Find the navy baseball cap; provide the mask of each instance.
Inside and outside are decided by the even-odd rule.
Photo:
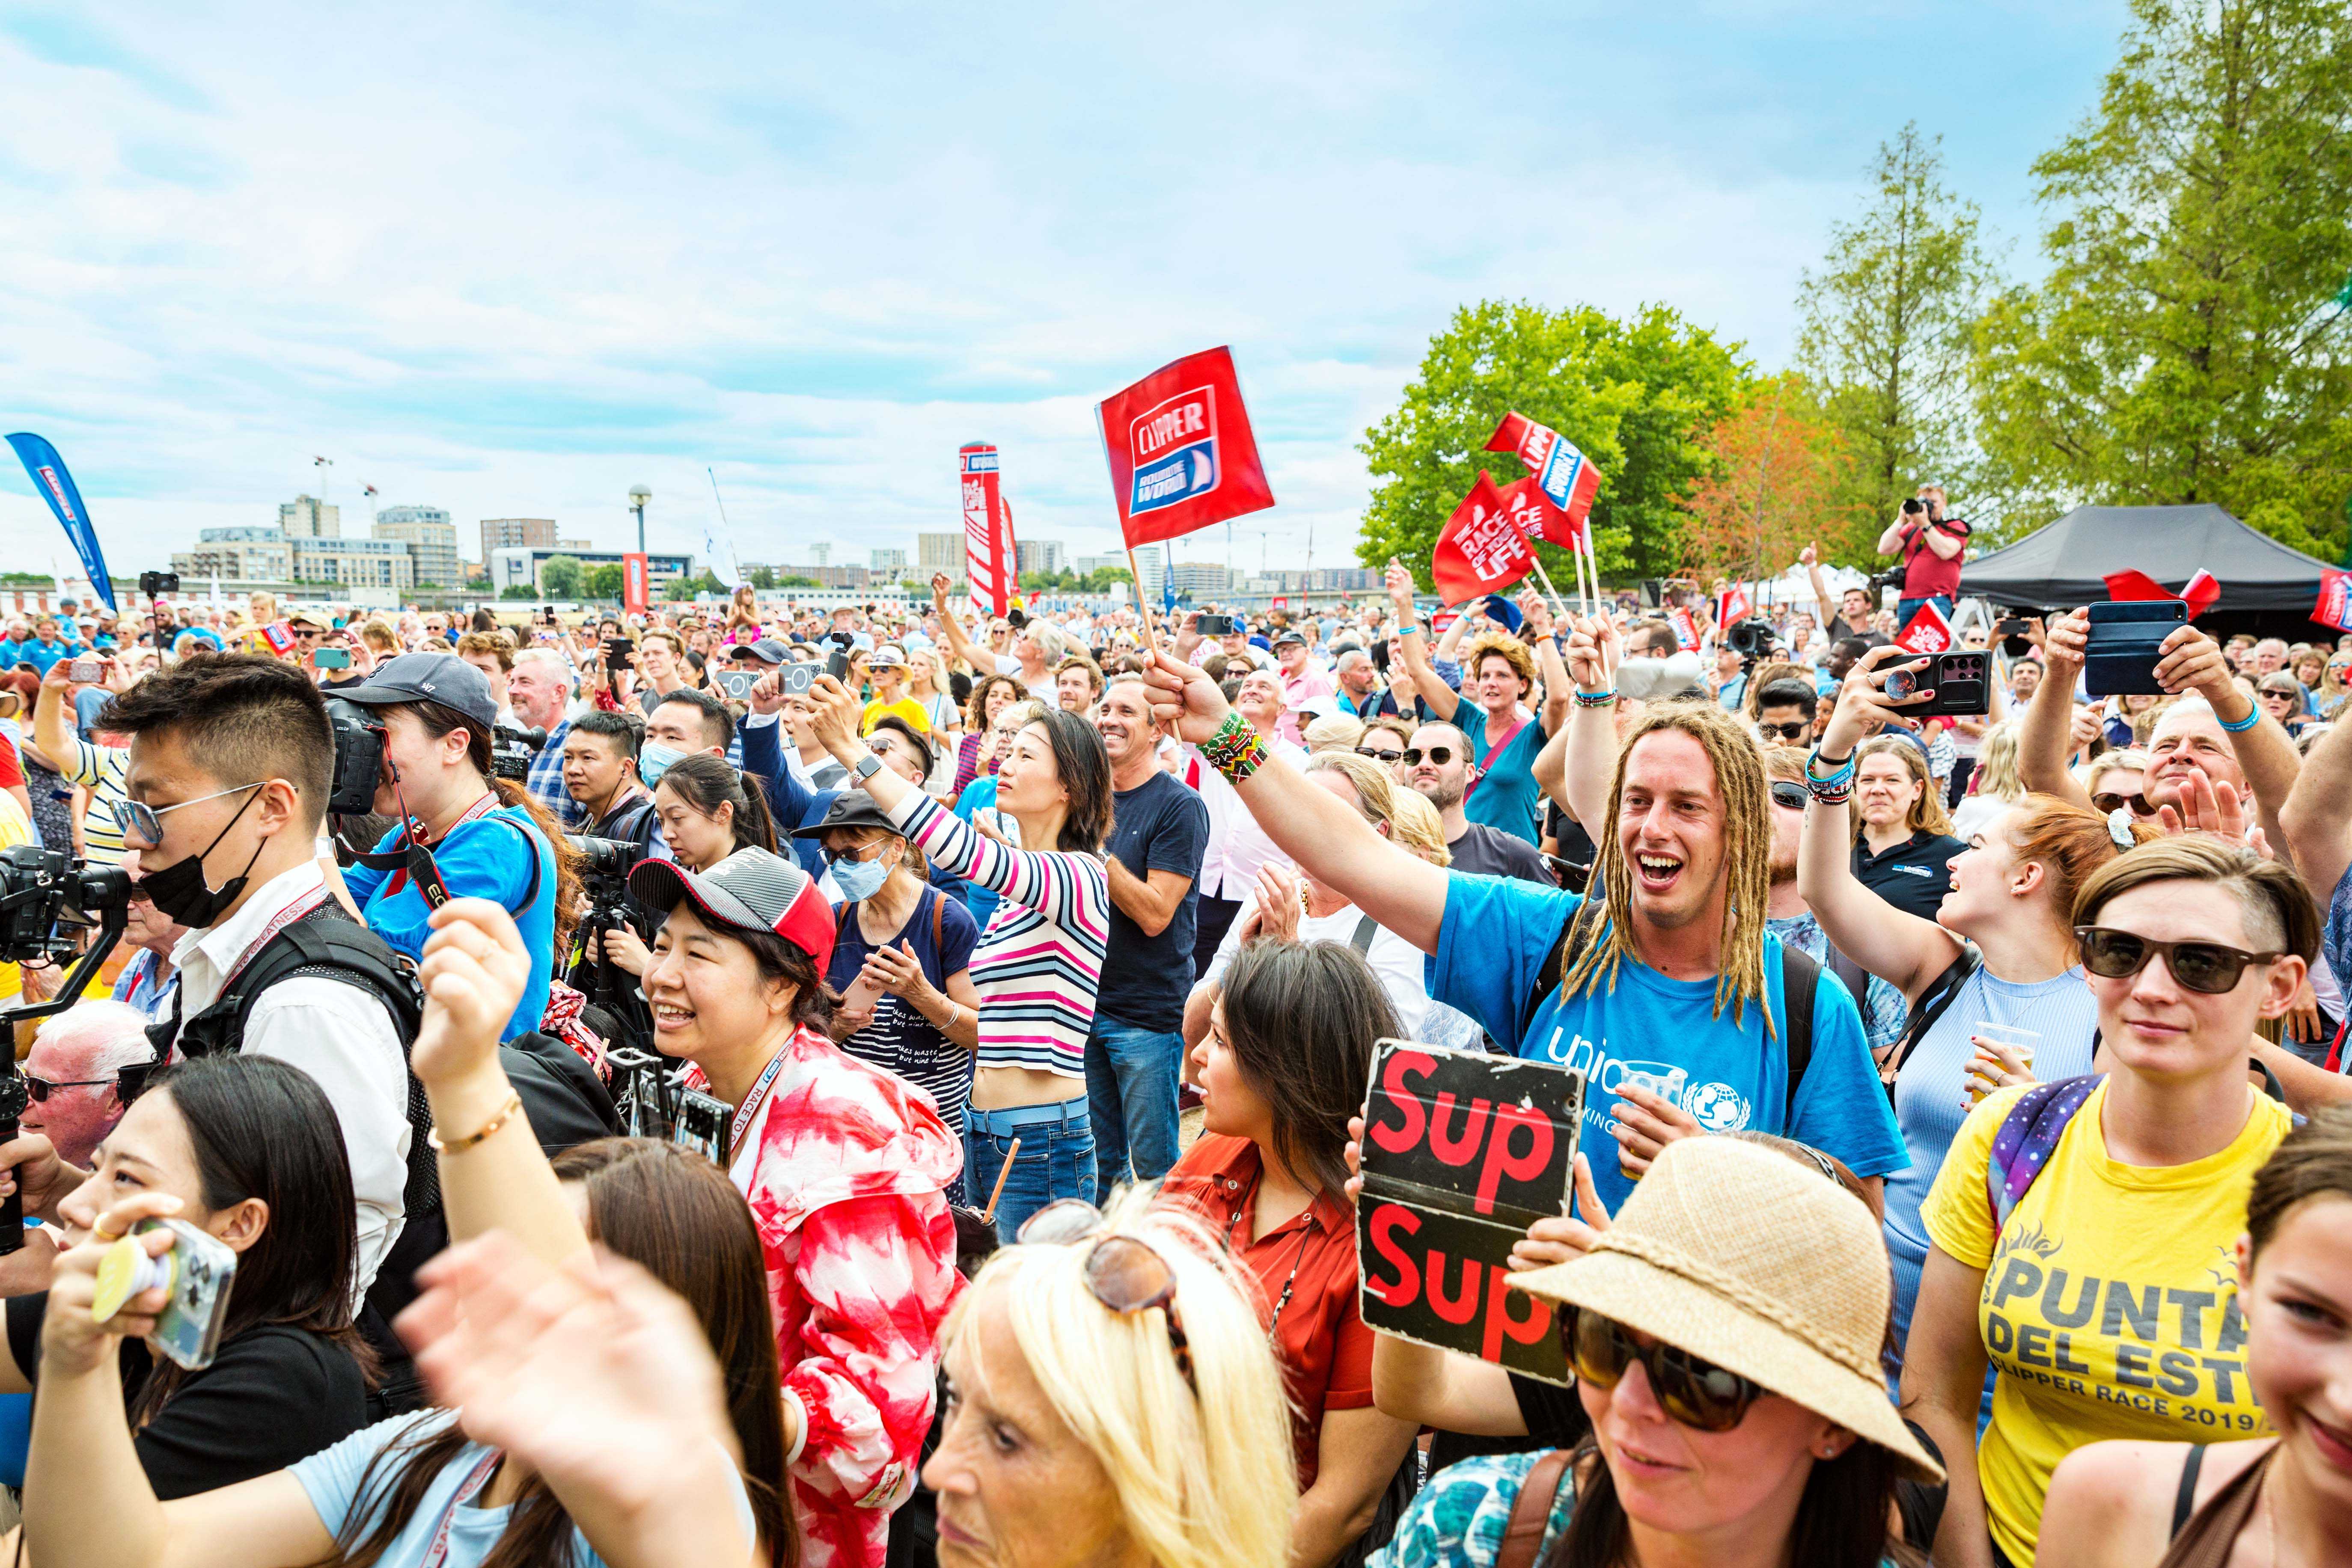
[[[499,709],[485,674],[451,653],[417,652],[400,655],[378,666],[365,683],[332,693],[342,700],[363,705],[394,705],[427,701],[450,710],[487,732],[495,727]]]

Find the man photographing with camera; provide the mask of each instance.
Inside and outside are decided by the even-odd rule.
[[[1903,556],[1903,584],[1895,618],[1898,633],[1923,604],[1933,601],[1948,621],[1953,613],[1969,529],[1966,520],[1945,515],[1946,495],[1940,485],[1922,484],[1914,499],[1906,500],[1876,543],[1878,554]]]

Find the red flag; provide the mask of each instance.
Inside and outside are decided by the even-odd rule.
[[[1694,619],[1687,608],[1677,606],[1668,612],[1666,618],[1674,629],[1680,647],[1688,650],[1695,650],[1700,647],[1701,639]]]
[[[1220,347],[1176,361],[1101,402],[1096,409],[1126,545],[1130,548],[1179,536],[1275,504],[1254,439],[1229,348]]]
[[[2326,568],[2323,571],[2321,589],[2311,619],[2340,630],[2352,630],[2352,572]]]
[[[650,600],[647,554],[640,552],[627,552],[623,555],[624,577],[623,603],[625,614],[643,615],[648,607]]]
[[[1717,619],[1718,626],[1727,628],[1748,617],[1753,608],[1751,597],[1746,584],[1733,584],[1717,598]]]
[[[1953,641],[1950,624],[1931,599],[1924,602],[1894,639],[1896,645],[1916,654],[1939,653],[1949,649]]]
[[[2189,618],[2194,619],[2219,600],[2220,585],[2209,572],[2200,569],[2177,595],[2134,568],[2105,574],[2104,580],[2113,602],[2143,602],[2179,598],[2187,603]]]
[[[1553,506],[1566,514],[1570,523],[1583,528],[1601,477],[1579,450],[1558,433],[1514,411],[1507,415],[1486,444],[1486,450],[1517,452]]]
[[[1012,545],[1010,510],[1002,501],[999,452],[992,445],[971,442],[959,449],[962,521],[966,542],[966,577],[971,613],[976,616],[1004,615],[1011,606],[1010,595],[1015,584],[1017,555]]]
[[[1505,509],[1519,530],[1531,540],[1542,540],[1568,548],[1582,531],[1580,526],[1553,504],[1540,489],[1535,475],[1528,475],[1499,489]]]
[[[1507,587],[1527,574],[1536,559],[1528,539],[1510,520],[1501,496],[1485,470],[1441,531],[1433,557],[1433,580],[1441,597],[1448,604],[1459,604]]]

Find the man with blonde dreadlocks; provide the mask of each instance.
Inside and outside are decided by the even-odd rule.
[[[1610,801],[1586,820],[1614,825],[1599,841],[1593,900],[1529,883],[1447,872],[1388,844],[1338,800],[1251,740],[1205,675],[1163,655],[1147,674],[1158,716],[1228,774],[1260,825],[1292,858],[1383,926],[1431,954],[1430,994],[1477,1019],[1497,1042],[1585,1071],[1591,1084],[1585,1112],[1597,1195],[1612,1213],[1664,1142],[1694,1133],[1750,1128],[1792,1137],[1834,1154],[1867,1181],[1907,1166],[1907,1156],[1876,1074],[1853,1002],[1841,983],[1800,953],[1791,963],[1768,930],[1769,828],[1762,763],[1748,734],[1713,703],[1660,703],[1634,727],[1617,762]],[[1569,641],[1569,669],[1580,690],[1570,742],[1616,747],[1595,628],[1587,624]],[[1793,1075],[1783,972],[1810,976],[1806,1059]]]

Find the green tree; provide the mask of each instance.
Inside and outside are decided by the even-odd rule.
[[[529,584],[510,584],[499,592],[499,598],[503,601],[537,601],[541,599],[541,592]]]
[[[1796,363],[1822,392],[1823,412],[1845,440],[1856,489],[1820,542],[1833,558],[1860,566],[1874,558],[1876,538],[1905,500],[1924,481],[1945,483],[1957,510],[1987,505],[1971,474],[1968,371],[1971,331],[1996,275],[1980,234],[1979,211],[1944,188],[1940,137],[1923,136],[1915,121],[1880,148],[1871,173],[1873,195],[1854,222],[1834,224],[1822,268],[1803,274],[1797,300],[1801,323]]]
[[[606,563],[589,568],[585,574],[583,591],[587,598],[600,600],[618,600],[625,589],[625,567],[619,563]]]
[[[776,586],[776,574],[772,567],[763,564],[749,568],[748,580],[755,589],[769,589]]]
[[[1378,483],[1363,518],[1356,554],[1369,567],[1399,556],[1425,585],[1435,537],[1483,468],[1506,485],[1526,471],[1516,454],[1482,449],[1504,415],[1515,410],[1560,432],[1596,465],[1603,479],[1591,513],[1597,558],[1605,573],[1657,575],[1673,570],[1680,557],[1681,507],[1693,484],[1712,468],[1706,440],[1744,385],[1748,372],[1738,350],[1663,306],[1649,306],[1624,321],[1587,305],[1553,312],[1537,305],[1490,300],[1460,309],[1431,345],[1400,406],[1368,431],[1360,447]],[[1538,550],[1556,582],[1566,582],[1567,552],[1548,544]]]
[[[793,574],[780,576],[775,579],[774,586],[783,588],[815,588],[821,586],[817,580],[800,574]]]
[[[2135,18],[2095,113],[2032,166],[2051,223],[2042,238],[2049,268],[2042,283],[2000,295],[1979,328],[1974,377],[1982,445],[2040,522],[2077,500],[2131,505],[2216,502],[2266,534],[2329,559],[2346,547],[2345,500],[2352,485],[2352,331],[2337,294],[2352,259],[2352,16],[2339,0],[2224,0],[2218,5],[2134,0]]]
[[[563,601],[576,601],[582,596],[585,572],[583,563],[576,557],[567,554],[557,554],[551,557],[542,564],[540,574],[541,587],[550,598]]]

